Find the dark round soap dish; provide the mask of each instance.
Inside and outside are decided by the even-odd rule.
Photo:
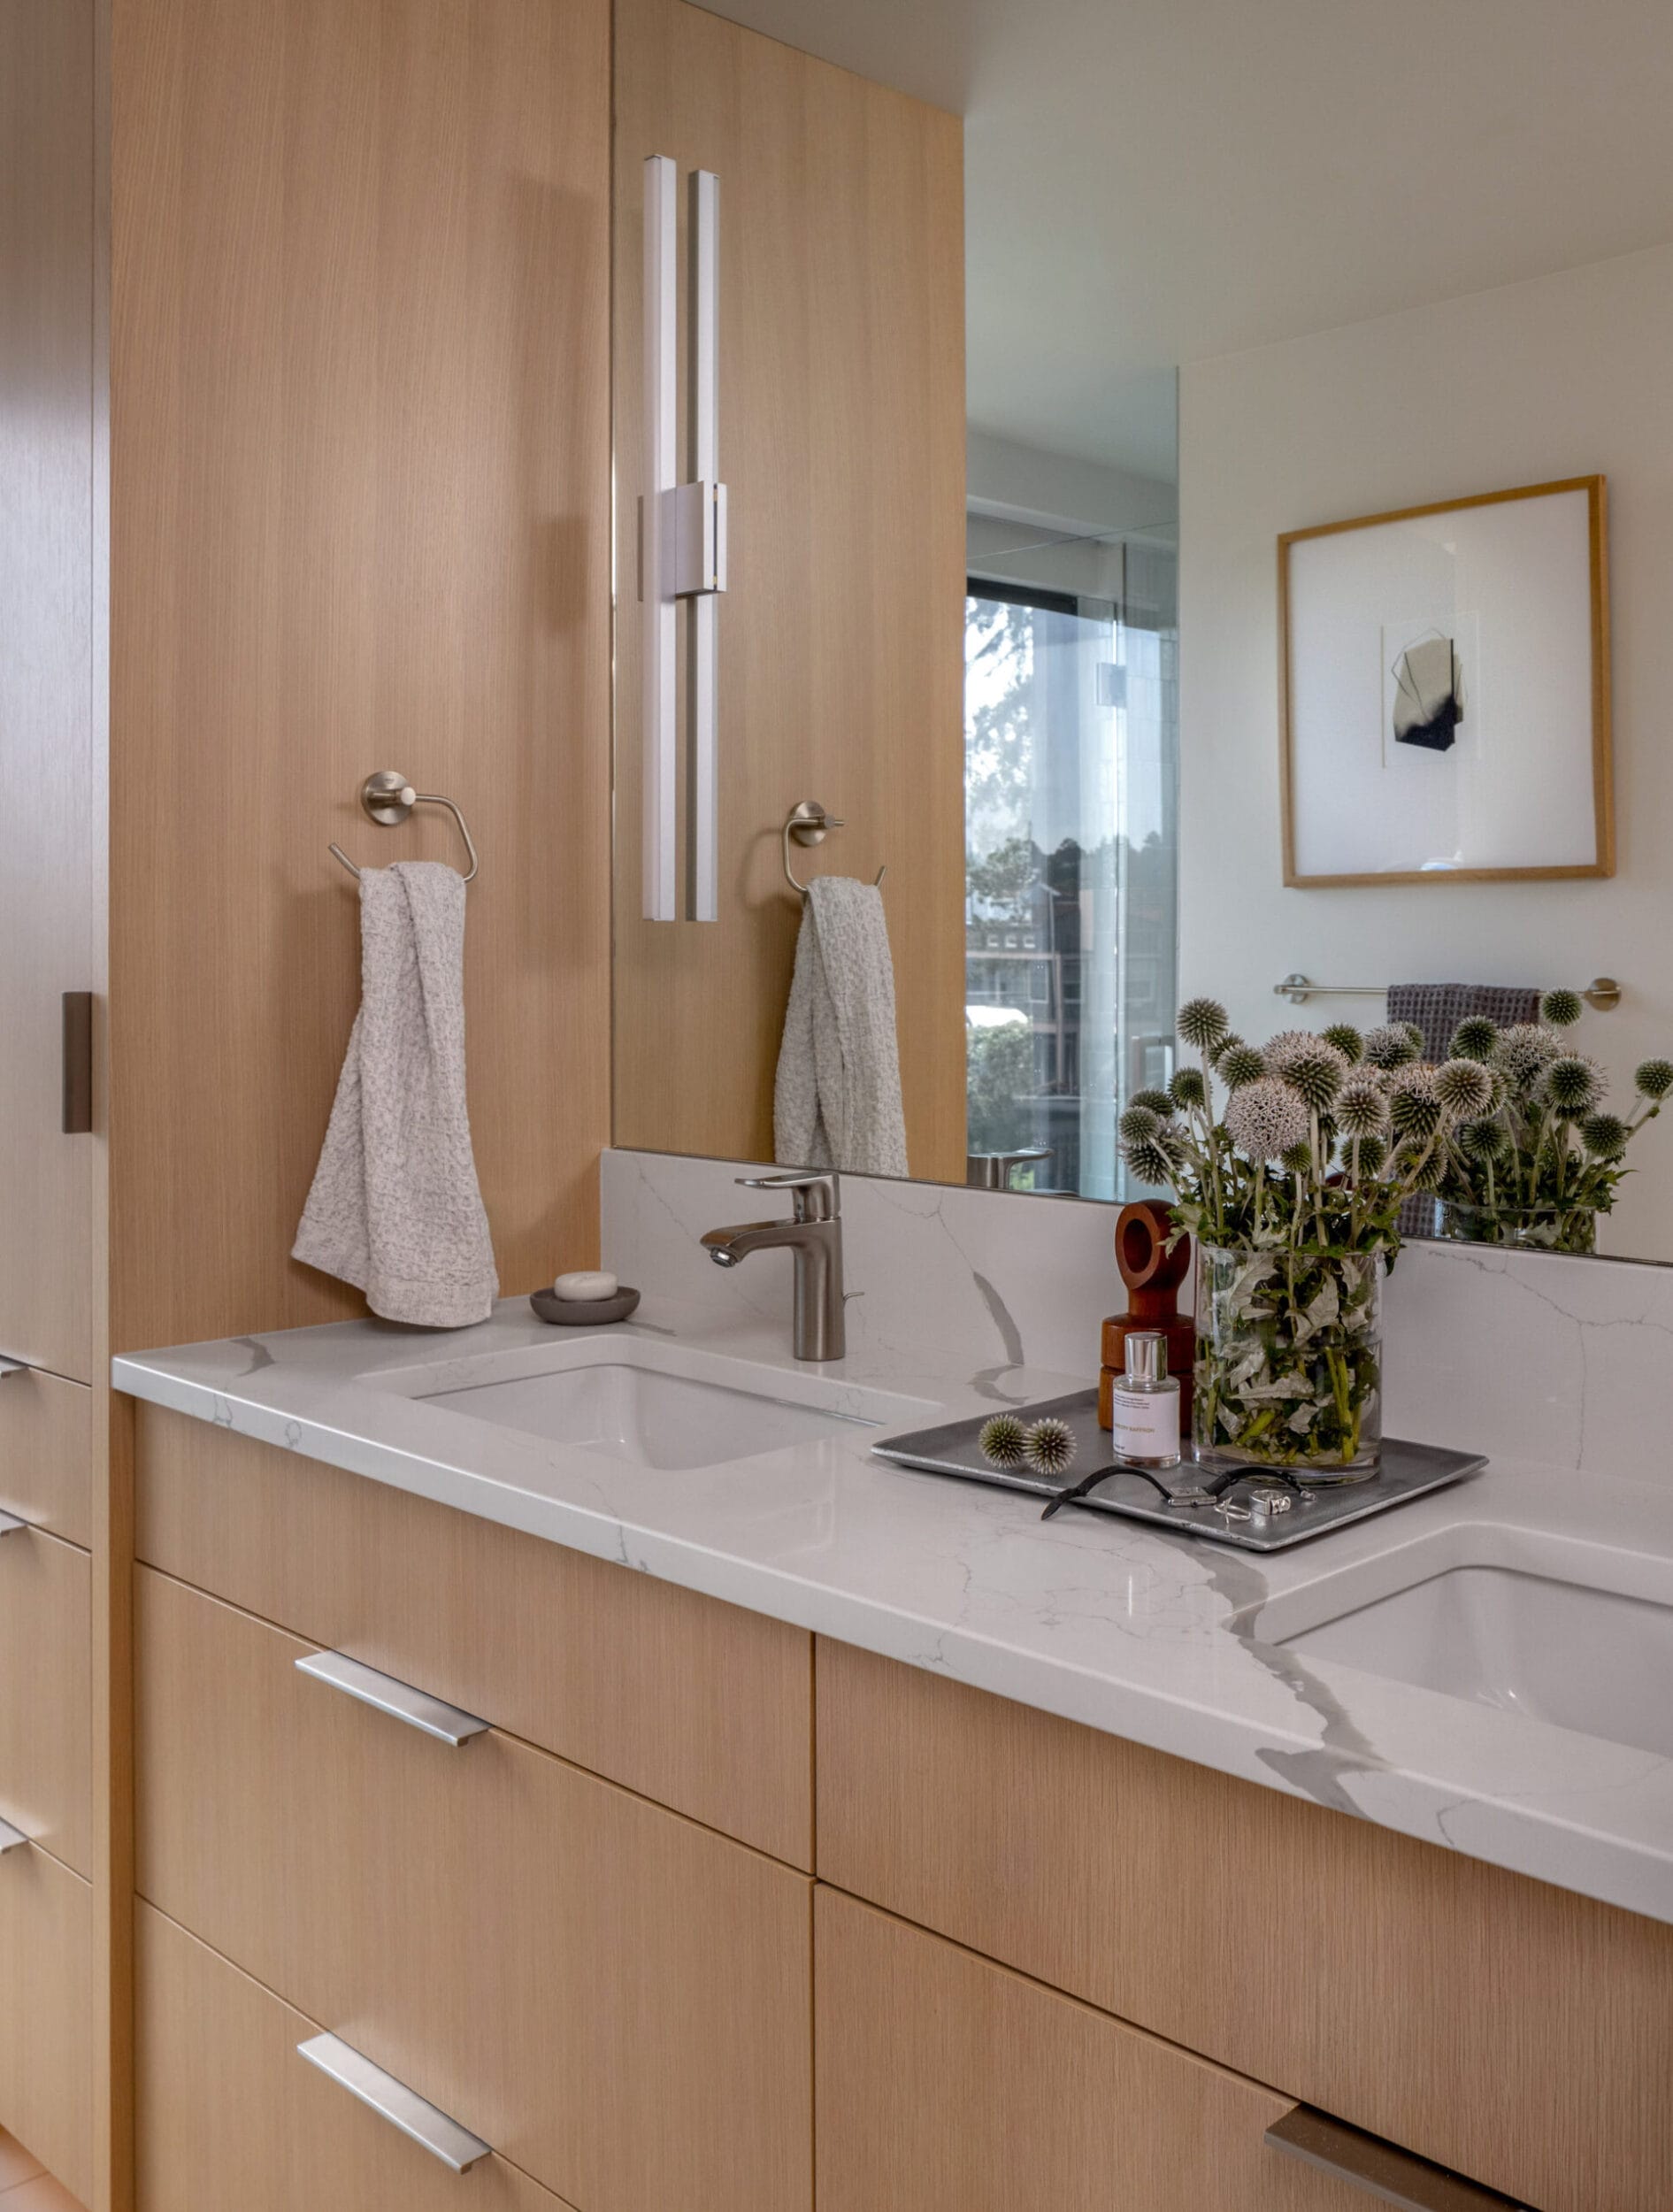
[[[554,1325],[595,1326],[625,1320],[641,1303],[641,1292],[623,1286],[609,1299],[579,1301],[561,1299],[549,1290],[541,1290],[530,1294],[529,1302],[533,1311],[542,1321]]]

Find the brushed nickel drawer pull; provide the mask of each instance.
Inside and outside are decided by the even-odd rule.
[[[31,1525],[27,1520],[8,1512],[0,1511],[0,1539],[24,1531]]]
[[[334,2035],[324,2032],[297,2045],[297,2053],[457,2173],[463,2174],[491,2153],[491,2147]]]
[[[5,1821],[0,1819],[0,1855],[27,1844],[29,1839],[21,1832]]]
[[[434,1739],[457,1747],[487,1730],[488,1723],[394,1678],[337,1652],[326,1650],[296,1660],[298,1670],[397,1719]]]
[[[1533,2208],[1314,2108],[1298,2104],[1266,2130],[1265,2140],[1269,2146],[1339,2178],[1379,2201],[1408,2212],[1533,2212]]]

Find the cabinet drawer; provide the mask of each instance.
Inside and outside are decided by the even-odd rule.
[[[491,1729],[456,1747],[297,1669],[311,1646],[151,1571],[137,1575],[137,1870],[144,1898],[586,2212],[791,2212],[810,2192],[810,1881],[791,1870]]]
[[[0,1510],[22,1517],[84,1548],[90,1543],[93,1394],[88,1386],[28,1368],[0,1377]]]
[[[559,2200],[496,2156],[472,2167],[463,2180],[396,2128],[299,2056],[296,2046],[318,2033],[318,2024],[294,2011],[158,1913],[141,1904],[136,1916],[136,2201],[139,2212],[566,2212]]]
[[[1663,2212],[1673,2200],[1673,2141],[1665,2094],[1673,2073],[1673,1929],[896,1663],[821,1640],[818,1655],[818,1870],[822,1878],[1360,2127],[1550,2212]]]
[[[89,1871],[90,1788],[90,1561],[87,1553],[29,1525],[0,1537],[0,1817],[84,1875]]]
[[[142,1560],[311,1640],[426,1688],[518,1735],[802,1869],[811,1868],[811,1640],[802,1631],[181,1416],[140,1406],[137,1552]]]
[[[39,1850],[25,1846],[0,1853],[0,2123],[81,2200],[90,2202],[92,2180],[90,1974],[91,1905],[88,1884]]]
[[[1360,2193],[1266,2147],[1263,2131],[1290,2108],[1289,2101],[822,1886],[816,1892],[817,2201],[821,2212],[1370,2212]]]

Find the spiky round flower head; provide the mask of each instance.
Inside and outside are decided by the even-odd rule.
[[[1612,1113],[1600,1111],[1589,1114],[1579,1122],[1578,1133],[1586,1154],[1608,1164],[1617,1161],[1624,1156],[1631,1133],[1624,1121]]]
[[[1208,1096],[1207,1087],[1201,1071],[1194,1067],[1186,1066],[1176,1071],[1169,1084],[1169,1095],[1175,1108],[1182,1111],[1202,1108],[1206,1104]]]
[[[1172,1102],[1166,1089],[1143,1088],[1134,1093],[1129,1102],[1129,1110],[1143,1108],[1150,1111],[1161,1120],[1166,1120],[1173,1111]]]
[[[1563,1053],[1560,1033],[1541,1024],[1516,1024],[1500,1031],[1493,1052],[1492,1064],[1514,1094],[1530,1097],[1539,1085],[1549,1065]]]
[[[1446,1178],[1448,1167],[1444,1154],[1439,1148],[1427,1151],[1421,1146],[1408,1146],[1397,1152],[1395,1164],[1397,1176],[1416,1193],[1433,1194],[1439,1191]]]
[[[1263,1050],[1268,1071],[1285,1080],[1311,1110],[1323,1112],[1332,1104],[1349,1070],[1346,1056],[1318,1033],[1287,1032],[1270,1041]]]
[[[1344,1135],[1362,1141],[1368,1137],[1380,1137],[1386,1133],[1389,1124],[1388,1101],[1381,1085],[1363,1071],[1346,1082],[1335,1102],[1335,1116]]]
[[[1651,1058],[1638,1066],[1634,1078],[1635,1088],[1638,1094],[1659,1102],[1673,1089],[1673,1062],[1664,1058]]]
[[[1563,1118],[1577,1119],[1596,1109],[1605,1091],[1602,1071],[1595,1061],[1581,1054],[1564,1054],[1552,1062],[1544,1079],[1543,1095]]]
[[[1448,1115],[1454,1119],[1478,1118],[1491,1110],[1493,1094],[1493,1080],[1485,1066],[1474,1059],[1459,1056],[1447,1059],[1435,1072],[1435,1089]]]
[[[1396,1070],[1416,1059],[1420,1047],[1413,1042],[1407,1025],[1383,1023],[1368,1031],[1364,1038],[1364,1057],[1369,1065],[1386,1071]]]
[[[1293,1146],[1309,1136],[1308,1115],[1302,1100],[1288,1084],[1274,1075],[1266,1075],[1239,1088],[1230,1098],[1225,1111],[1225,1125],[1233,1141],[1249,1160],[1258,1162],[1278,1161]]]
[[[1042,1476],[1055,1477],[1063,1473],[1073,1462],[1078,1449],[1074,1433],[1068,1423],[1054,1416],[1045,1416],[1030,1425],[1025,1432],[1024,1454],[1029,1466]]]
[[[1145,1138],[1123,1141],[1121,1147],[1122,1158],[1131,1175],[1141,1186],[1153,1188],[1168,1187],[1173,1183],[1176,1166],[1174,1156],[1158,1134]]]
[[[1217,1070],[1220,1059],[1225,1052],[1243,1044],[1245,1041],[1239,1033],[1228,1030],[1209,1051],[1208,1056],[1211,1064]]]
[[[1453,1133],[1454,1142],[1466,1159],[1477,1164],[1484,1164],[1501,1158],[1510,1145],[1508,1134],[1502,1125],[1495,1119],[1477,1118],[1462,1121]]]
[[[1364,1057],[1364,1038],[1355,1025],[1345,1022],[1328,1025],[1322,1033],[1324,1039],[1340,1052],[1350,1066],[1358,1064]]]
[[[1026,1426],[1014,1413],[1001,1412],[990,1417],[982,1425],[978,1437],[978,1448],[990,1464],[1001,1469],[1013,1469],[1025,1463]]]
[[[1539,1011],[1542,1021],[1561,1030],[1570,1027],[1580,1020],[1585,1007],[1579,994],[1569,988],[1554,988],[1544,994],[1539,1003]]]
[[[1446,1110],[1437,1086],[1435,1071],[1416,1063],[1402,1066],[1395,1074],[1388,1091],[1390,1125],[1396,1138],[1425,1141],[1438,1132],[1446,1118]]]
[[[1280,1164],[1288,1174],[1303,1177],[1310,1172],[1314,1164],[1312,1148],[1308,1141],[1304,1139],[1288,1148],[1282,1156]]]
[[[1121,1116],[1118,1125],[1118,1135],[1125,1142],[1139,1142],[1156,1138],[1163,1125],[1160,1117],[1148,1106],[1133,1104]]]
[[[1490,1059],[1500,1035],[1498,1025],[1486,1016],[1468,1016],[1459,1023],[1453,1035],[1449,1049],[1451,1056],[1485,1063]]]
[[[1216,1071],[1230,1092],[1235,1092],[1245,1086],[1259,1079],[1268,1071],[1264,1056],[1259,1048],[1239,1041],[1234,1046],[1222,1051],[1216,1062]]]
[[[1361,1176],[1367,1178],[1375,1178],[1380,1173],[1389,1156],[1389,1148],[1386,1141],[1382,1136],[1371,1136],[1360,1141],[1358,1156]]]
[[[1176,1023],[1178,1035],[1189,1046],[1211,1052],[1229,1033],[1230,1025],[1227,1010],[1217,1000],[1200,995],[1186,1001],[1178,1010]]]

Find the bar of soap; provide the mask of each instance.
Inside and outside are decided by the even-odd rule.
[[[605,1271],[576,1271],[559,1275],[553,1284],[553,1294],[558,1299],[571,1302],[598,1302],[615,1297],[618,1287],[618,1279],[614,1273]]]

